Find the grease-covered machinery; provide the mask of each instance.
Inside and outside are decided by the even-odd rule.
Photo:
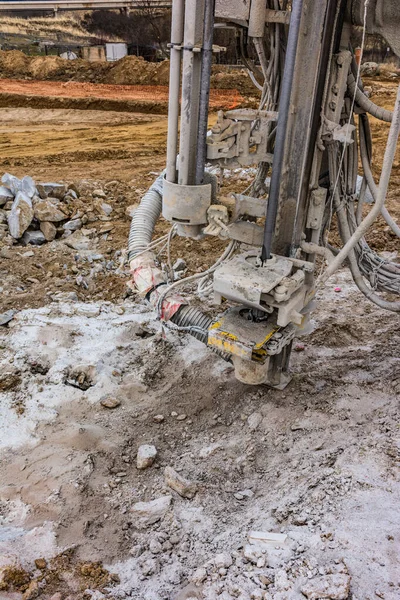
[[[360,291],[384,309],[400,311],[400,302],[392,297],[400,292],[400,265],[382,259],[369,248],[363,234],[380,213],[399,237],[400,231],[384,205],[400,125],[399,96],[393,112],[379,108],[365,94],[352,47],[352,25],[361,26],[363,45],[366,33],[381,33],[396,53],[400,54],[400,13],[397,0],[184,0],[173,0],[171,35],[167,162],[165,171],[144,196],[131,224],[129,254],[134,286],[156,307],[161,318],[191,333],[234,362],[236,376],[243,382],[284,387],[289,378],[287,373],[292,341],[299,328],[304,328],[313,305],[316,290],[345,260]],[[173,227],[163,241],[168,245],[173,234],[205,240],[211,235],[227,240],[227,249],[214,266],[201,275],[199,291],[212,290],[216,304],[229,306],[212,319],[188,304],[175,293],[182,281],[174,281],[170,268],[163,269],[156,259],[152,232],[161,212]],[[258,108],[221,111],[208,131],[210,77],[213,53],[223,50],[213,44],[214,27],[234,27],[242,61],[262,95]],[[391,123],[380,183],[376,185],[371,170],[372,143],[367,114]],[[245,191],[224,199],[219,193],[216,172],[220,169],[257,166],[255,178]],[[329,247],[327,234],[334,213],[344,247],[340,250]],[[317,256],[329,264],[319,280],[314,270]],[[363,206],[367,193],[374,198],[374,206],[363,221]],[[360,158],[362,166],[362,183],[358,188]],[[184,280],[189,283],[199,277],[195,275]]]

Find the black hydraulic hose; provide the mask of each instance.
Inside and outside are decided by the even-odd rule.
[[[195,184],[200,185],[203,183],[206,158],[206,143],[208,124],[208,117],[211,71],[212,67],[214,18],[215,4],[215,0],[205,0],[204,25],[202,56],[200,87],[199,112],[196,163]]]
[[[278,112],[278,118],[270,187],[266,220],[264,231],[264,238],[261,257],[263,263],[270,258],[271,252],[272,241],[275,229],[279,200],[280,183],[284,154],[288,119],[293,78],[302,11],[303,4],[303,0],[293,0],[284,68]]]

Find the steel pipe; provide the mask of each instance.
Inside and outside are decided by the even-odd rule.
[[[176,183],[176,169],[177,155],[179,112],[180,76],[181,62],[181,58],[184,28],[184,0],[173,0],[172,11],[171,39],[170,58],[169,99],[168,112],[167,156],[166,161],[166,179],[172,183]]]

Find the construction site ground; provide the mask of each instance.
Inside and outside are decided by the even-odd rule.
[[[0,171],[41,181],[74,183],[80,192],[80,203],[92,212],[99,188],[113,211],[90,222],[87,250],[79,253],[59,238],[40,247],[0,244],[1,312],[17,310],[7,327],[0,327],[0,596],[1,600],[131,598],[137,600],[182,600],[192,598],[215,600],[377,599],[396,600],[400,597],[399,453],[400,329],[398,316],[368,304],[343,269],[318,292],[312,333],[296,342],[292,362],[293,380],[284,391],[244,386],[234,379],[232,367],[189,336],[162,327],[144,301],[126,291],[129,274],[124,258],[132,208],[165,165],[166,134],[165,92],[153,87],[145,101],[155,109],[101,110],[100,102],[135,100],[136,89],[127,86],[8,80],[0,83]],[[225,246],[220,240],[197,242],[176,237],[172,243],[172,258],[184,257],[189,273],[206,269]],[[172,496],[158,522],[141,528],[132,507],[138,502],[155,499]],[[381,219],[367,237],[374,249],[395,255],[400,246]],[[98,98],[95,111],[35,103],[35,89],[40,97]],[[164,469],[169,466],[197,486],[193,498],[183,498],[165,484]],[[396,83],[368,79],[375,103],[393,107]],[[373,120],[374,174],[379,174],[388,127]],[[396,156],[388,202],[390,213],[399,221],[400,160]],[[221,192],[240,191],[250,184],[250,172],[227,172]],[[135,457],[141,444],[153,444],[159,453],[153,466],[138,471]],[[253,547],[247,540],[251,531],[287,534],[278,542]],[[73,368],[85,374],[83,386],[70,385]],[[221,104],[238,101],[235,90],[229,91]],[[161,220],[154,235],[168,232],[168,225]],[[219,310],[206,301],[204,309],[214,314]],[[115,399],[116,408],[107,408],[106,400]]]

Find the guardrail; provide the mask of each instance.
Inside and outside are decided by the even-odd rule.
[[[34,10],[43,11],[48,10],[52,10],[56,12],[64,10],[68,11],[75,10],[100,9],[113,9],[124,8],[129,10],[133,10],[151,8],[169,8],[171,5],[171,0],[95,0],[88,1],[82,0],[58,0],[54,2],[43,0],[17,0],[13,1],[0,2],[0,11],[11,11]]]

